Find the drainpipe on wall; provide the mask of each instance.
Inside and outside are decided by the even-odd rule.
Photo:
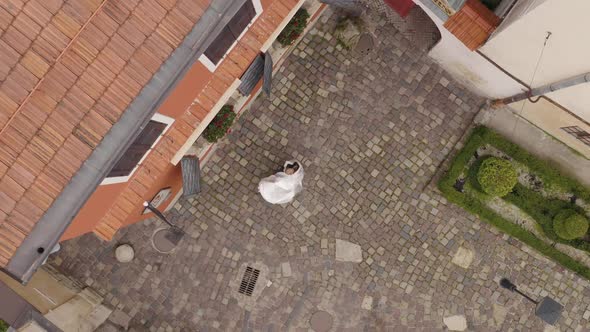
[[[531,98],[544,95],[548,93],[556,91],[573,86],[585,83],[590,82],[590,72],[578,75],[553,83],[541,86],[519,94],[509,97],[501,99],[494,100],[492,103],[493,107],[498,107],[527,99],[533,103],[538,101],[538,99],[533,101]]]

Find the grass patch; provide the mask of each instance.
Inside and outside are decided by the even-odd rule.
[[[590,243],[581,239],[569,240],[565,240],[559,237],[553,229],[553,220],[557,214],[567,209],[573,210],[582,215],[585,215],[585,211],[577,205],[570,202],[557,199],[548,199],[539,193],[534,191],[519,184],[518,183],[513,192],[507,195],[504,199],[518,207],[532,217],[541,227],[545,235],[553,241],[569,245],[578,249],[590,252]]]
[[[487,144],[492,146],[529,168],[530,172],[541,178],[546,188],[572,193],[590,203],[590,191],[575,180],[565,175],[551,164],[534,156],[490,129],[480,126],[474,129],[463,148],[454,158],[449,169],[438,183],[438,187],[446,198],[451,202],[478,216],[483,220],[509,235],[525,243],[539,252],[569,269],[590,280],[590,269],[583,264],[546,243],[524,228],[506,219],[487,207],[485,201],[490,197],[482,192],[474,177],[484,158],[478,158],[474,164],[467,169],[469,161],[474,155],[479,147]],[[589,251],[590,247],[587,242],[580,240],[573,240],[569,241],[558,238],[552,227],[552,219],[561,208],[569,208],[581,212],[579,207],[572,203],[555,199],[547,199],[540,194],[521,185],[517,184],[512,192],[502,198],[517,206],[535,219],[544,232],[551,240]],[[467,176],[464,192],[459,192],[453,187],[455,183],[463,174]]]
[[[9,326],[6,322],[0,319],[0,332],[4,332],[8,330]]]

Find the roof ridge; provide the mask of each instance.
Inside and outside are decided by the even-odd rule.
[[[90,24],[92,20],[102,9],[108,0],[102,0],[101,4],[97,8],[81,27],[58,56],[48,69],[47,72],[48,72],[55,67],[66,53],[78,39],[80,35],[86,28]],[[40,85],[45,81],[46,75],[43,75],[28,94],[22,102],[9,118],[2,128],[0,130],[0,136],[1,136],[20,112],[31,97],[38,89]]]

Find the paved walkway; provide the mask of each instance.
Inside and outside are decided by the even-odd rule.
[[[336,20],[326,12],[318,26],[307,35],[275,77],[273,98],[260,98],[239,121],[229,137],[203,169],[203,192],[195,199],[181,200],[171,214],[189,233],[175,254],[166,256],[154,252],[149,239],[157,224],[151,220],[123,229],[113,243],[101,243],[91,235],[66,242],[60,254],[49,262],[104,294],[106,302],[132,317],[130,327],[136,331],[309,331],[311,315],[322,309],[334,318],[333,331],[442,331],[444,316],[465,315],[470,331],[543,331],[544,325],[534,317],[531,305],[497,287],[497,281],[504,276],[511,278],[522,290],[537,298],[549,294],[566,306],[564,316],[559,323],[560,330],[589,330],[590,283],[571,274],[446,202],[428,183],[441,163],[469,125],[482,102],[462,88],[389,25],[379,27],[380,43],[369,56],[361,57],[337,47],[331,32]],[[304,190],[292,205],[276,206],[267,205],[256,192],[259,179],[272,173],[287,158],[301,159],[305,168]],[[363,259],[360,263],[336,261],[336,238],[360,245]],[[251,297],[239,293],[238,289],[246,264],[262,271]],[[131,243],[138,254],[132,263],[117,264],[112,253],[115,243]],[[461,247],[462,259],[456,261],[467,269],[451,262]]]
[[[377,13],[380,15],[379,19],[384,21],[391,25],[417,48],[426,51],[433,47],[441,38],[441,34],[436,25],[428,15],[417,4],[413,7],[405,18],[400,17],[399,14],[386,4],[384,0],[359,0],[361,6],[366,7],[369,11]]]

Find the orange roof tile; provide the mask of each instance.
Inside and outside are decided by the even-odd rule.
[[[4,0],[0,2],[0,266],[5,266],[20,244],[39,218],[52,203],[77,170],[148,81],[185,37],[208,5],[208,1],[196,0]]]
[[[459,39],[465,45],[471,50],[475,50],[483,44],[499,23],[500,19],[484,5],[479,0],[468,0],[460,10],[452,16],[444,23],[444,27]]]
[[[138,190],[143,187],[134,185],[136,181],[145,184],[153,181],[148,180],[171,160],[191,134],[190,127],[195,130],[206,116],[226,88],[247,69],[260,47],[289,13],[285,8],[292,8],[297,4],[297,0],[274,0],[262,13],[222,63],[217,67],[212,77],[204,88],[196,92],[193,104],[187,107],[186,112],[177,119],[166,134],[169,139],[162,140],[147,157],[130,181],[130,185],[125,188],[111,208],[96,226],[94,233],[102,239],[111,240],[119,228],[128,223],[128,217],[142,207],[143,198]]]

